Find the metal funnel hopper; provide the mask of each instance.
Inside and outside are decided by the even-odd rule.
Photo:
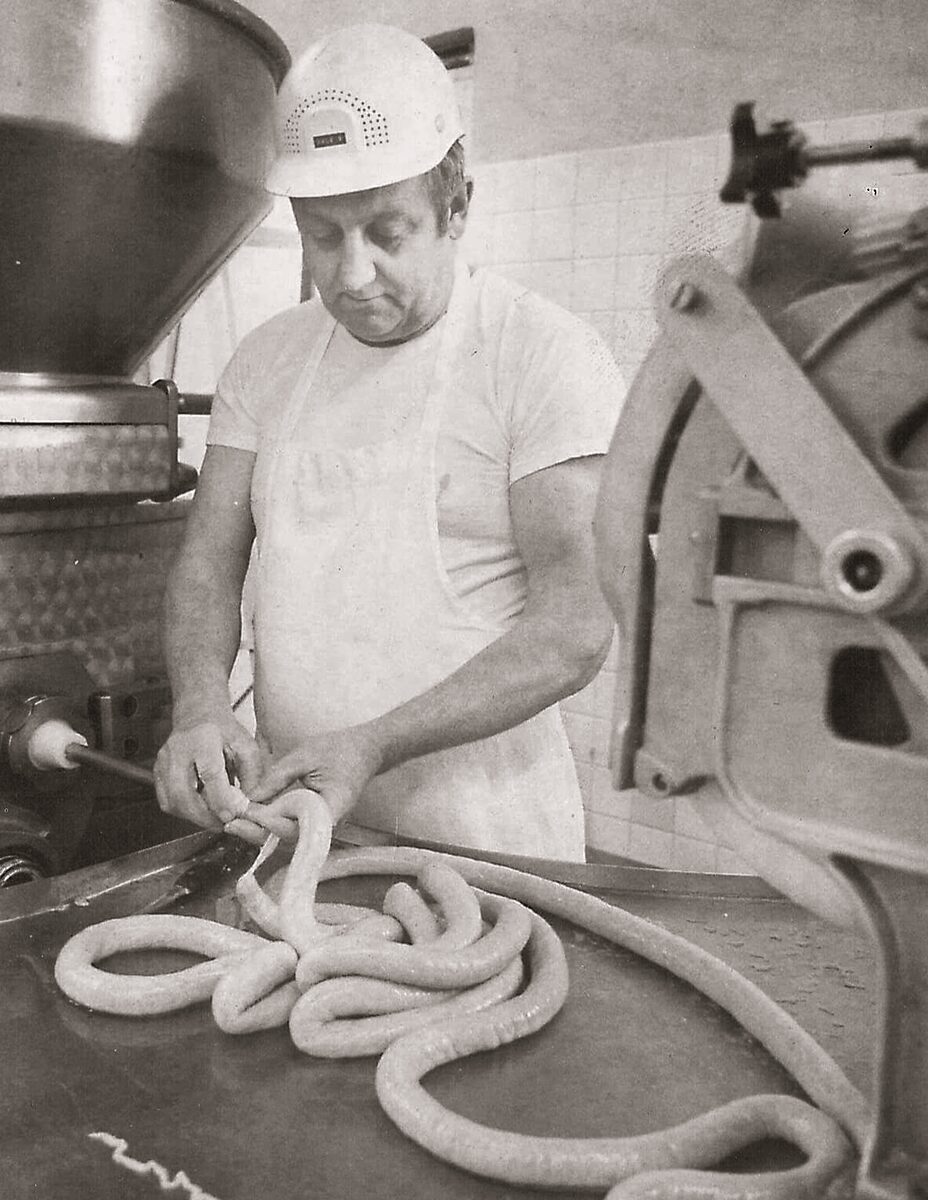
[[[269,27],[228,0],[47,0],[4,0],[4,29],[0,57],[0,372],[62,377],[129,377],[229,254],[269,209],[263,182],[273,144],[272,127],[274,94],[290,60],[286,49]]]

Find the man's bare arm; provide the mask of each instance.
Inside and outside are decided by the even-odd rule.
[[[241,594],[254,536],[250,507],[250,489],[254,455],[245,451],[213,445],[207,451],[181,549],[169,575],[165,601],[164,644],[173,701],[173,731],[155,763],[156,786],[161,807],[204,825],[218,826],[227,798],[226,757],[231,759],[244,786],[254,784],[260,769],[260,756],[254,739],[235,719],[230,703],[228,679],[241,639]]]

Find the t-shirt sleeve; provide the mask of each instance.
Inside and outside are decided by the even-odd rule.
[[[625,382],[609,349],[596,330],[574,315],[559,311],[556,319],[539,320],[537,311],[528,322],[515,321],[509,341],[519,346],[506,356],[510,367],[510,468],[510,484],[535,471],[578,457],[606,454],[626,392]]]
[[[246,349],[243,345],[233,356],[220,377],[213,398],[206,441],[208,445],[219,445],[253,452],[257,452],[259,437],[258,421],[252,406],[254,402],[253,390],[249,389],[246,376]]]
[[[307,303],[284,310],[246,334],[220,377],[213,398],[207,443],[257,452],[262,432],[279,414],[281,406],[290,394],[304,363],[306,346],[311,344],[318,331],[322,310],[317,303]]]

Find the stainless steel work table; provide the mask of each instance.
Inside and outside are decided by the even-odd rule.
[[[373,1087],[374,1060],[313,1060],[294,1049],[285,1028],[237,1038],[218,1031],[205,1004],[165,1017],[134,1019],[89,1013],[69,1003],[52,979],[55,956],[67,937],[84,925],[130,912],[164,910],[235,920],[232,882],[247,860],[241,848],[202,834],[77,874],[8,890],[0,899],[3,1110],[0,1192],[6,1200],[125,1200],[164,1195],[154,1177],[139,1177],[112,1162],[110,1149],[87,1135],[102,1130],[124,1140],[133,1159],[154,1159],[221,1200],[354,1200],[358,1198],[489,1200],[575,1195],[500,1185],[471,1176],[434,1159],[400,1134],[380,1109]],[[567,949],[571,979],[569,1002],[548,1028],[522,1042],[442,1068],[427,1078],[428,1090],[456,1111],[502,1128],[547,1135],[620,1136],[665,1127],[735,1097],[763,1091],[798,1092],[791,1080],[725,1013],[665,972],[591,935],[555,921]],[[695,876],[618,866],[589,866],[583,875],[599,896],[685,936],[730,963],[788,1009],[834,1056],[857,1085],[868,1090],[874,1019],[874,956],[866,940],[825,925],[748,877]],[[354,879],[325,885],[323,897],[378,903],[386,880]],[[792,1151],[770,1144],[741,1157],[731,1169],[786,1164]]]

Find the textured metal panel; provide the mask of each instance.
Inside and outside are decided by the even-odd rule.
[[[73,510],[66,514],[7,514],[6,529],[0,523],[0,660],[57,652],[71,652],[81,661],[97,686],[113,685],[163,673],[160,638],[161,604],[167,571],[181,540],[188,502],[178,501],[168,504],[141,504],[104,512]],[[23,529],[14,528],[17,518]]]
[[[54,495],[148,495],[168,492],[171,484],[175,449],[168,427],[162,425],[98,425],[94,426],[20,425],[4,427],[0,444],[0,488],[6,498]]]

